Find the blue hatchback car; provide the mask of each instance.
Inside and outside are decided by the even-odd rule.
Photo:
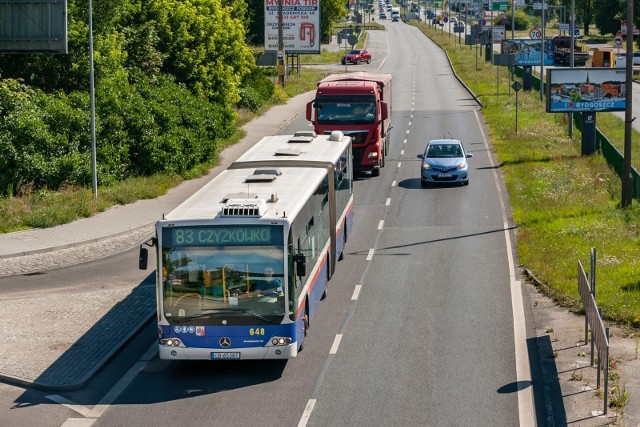
[[[453,139],[438,139],[429,141],[423,154],[417,156],[422,159],[421,166],[421,185],[425,187],[430,184],[454,184],[467,185],[469,182],[468,166],[467,159],[473,157],[471,153],[466,153],[462,144],[459,140]]]

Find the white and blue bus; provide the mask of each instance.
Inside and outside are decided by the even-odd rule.
[[[353,182],[351,138],[337,131],[329,135],[316,136],[312,131],[264,138],[231,165],[156,224],[156,235],[140,247],[140,268],[146,269],[148,254],[146,246],[157,246],[157,310],[160,358],[169,360],[280,359],[295,357],[302,346],[308,327],[321,299],[326,296],[327,284],[335,269],[335,262],[343,256],[353,219]]]

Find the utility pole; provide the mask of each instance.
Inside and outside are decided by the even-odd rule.
[[[282,87],[286,86],[285,85],[285,79],[284,48],[283,23],[283,0],[278,0],[278,54],[277,52],[278,60],[278,67],[279,82]]]
[[[627,15],[626,20],[627,24],[626,39],[626,89],[625,128],[624,154],[623,165],[622,188],[622,198],[621,203],[622,207],[627,207],[631,205],[632,201],[631,153],[632,117],[633,57],[633,46],[634,18],[633,14],[634,10],[634,0],[627,0]]]
[[[94,73],[93,43],[92,12],[92,2],[89,0],[88,4],[89,20],[89,50],[90,72],[90,113],[91,143],[91,158],[92,180],[92,191],[94,199],[97,199],[98,195],[97,188],[97,168],[96,153],[97,149],[96,144],[95,113],[95,96]]]

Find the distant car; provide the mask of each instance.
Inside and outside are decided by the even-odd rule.
[[[392,22],[398,22],[399,20],[399,16],[397,15],[392,15]]]
[[[371,55],[369,51],[365,49],[354,49],[342,56],[341,62],[343,66],[349,63],[354,64],[359,64],[362,62],[366,62],[368,65],[371,61]]]
[[[386,20],[386,13],[382,12],[379,15],[379,19],[384,20]]]
[[[417,156],[422,159],[421,166],[421,186],[425,187],[430,184],[453,184],[468,185],[469,181],[468,165],[467,159],[473,157],[471,153],[466,153],[462,144],[459,140],[453,139],[439,139],[429,141],[425,149],[424,153]]]
[[[449,20],[450,24],[454,24],[454,25],[458,23],[456,22],[458,22],[456,17],[451,17]]]
[[[618,68],[622,68],[626,67],[626,54],[622,55],[620,55],[616,57],[615,62],[615,67]],[[640,52],[633,52],[633,66],[640,65]]]

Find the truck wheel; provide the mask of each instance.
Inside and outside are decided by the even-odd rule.
[[[372,171],[372,176],[374,177],[378,177],[380,174],[380,168],[374,168]]]
[[[384,144],[383,143],[383,147],[381,151],[380,168],[384,167],[385,166],[385,162],[386,152],[384,148]]]

